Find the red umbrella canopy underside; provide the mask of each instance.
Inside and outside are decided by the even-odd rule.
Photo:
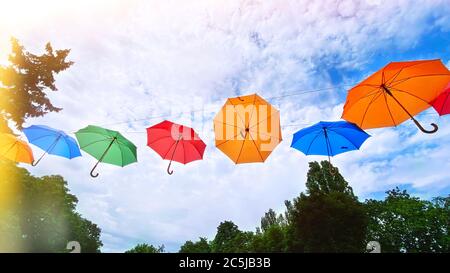
[[[159,154],[163,159],[175,161],[184,164],[194,161],[203,159],[203,155],[206,147],[206,145],[192,128],[174,123],[166,120],[147,129],[147,145]]]
[[[434,101],[433,106],[436,110],[441,116],[444,115],[450,114],[450,83],[449,83],[444,92]]]

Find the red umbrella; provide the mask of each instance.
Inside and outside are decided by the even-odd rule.
[[[439,115],[443,116],[444,115],[450,114],[450,82],[449,84],[441,95],[433,102],[433,106],[439,114]]]
[[[170,122],[166,120],[147,129],[147,136],[148,140],[147,145],[159,154],[164,160],[170,160],[167,171],[170,176],[174,173],[170,169],[173,160],[174,161],[184,164],[194,161],[203,159],[203,155],[206,147],[206,145],[199,137],[192,128]]]

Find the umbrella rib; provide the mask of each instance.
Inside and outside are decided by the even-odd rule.
[[[361,122],[361,126],[359,127],[362,127],[366,116],[368,111],[370,107],[373,103],[373,102],[379,98],[382,92],[381,91],[378,95],[374,95],[374,96],[367,106],[367,107],[364,114]]]
[[[69,155],[70,159],[74,158],[72,156],[72,149],[71,151],[70,147],[69,143],[68,143],[66,138],[65,137],[61,135],[68,148],[69,151]]]
[[[151,145],[157,142],[158,141],[159,141],[165,138],[169,138],[172,136],[165,136],[161,137],[157,139],[150,143],[149,142],[147,146],[150,145]]]
[[[112,139],[110,138],[105,138],[107,139],[99,140],[95,141],[90,143],[85,146],[84,146],[80,148],[84,148],[83,149],[88,147],[99,142],[110,140]]]
[[[238,162],[242,152],[244,144],[245,144],[246,139],[244,138],[240,151],[238,156],[236,160],[236,164]],[[246,137],[248,133],[247,131],[245,137]]]
[[[253,107],[252,112],[249,117],[248,125],[243,124],[245,125],[245,128],[249,127],[250,125],[251,120],[256,107],[256,104],[255,106],[257,96],[256,95],[254,96]]]
[[[426,77],[442,76],[446,76],[450,77],[450,74],[448,73],[446,74],[429,74],[413,76],[398,80],[399,81],[395,81],[391,82],[391,85],[387,87],[393,88],[392,87],[402,83],[408,80],[417,78]]]
[[[405,93],[418,99],[424,102],[429,105],[430,105],[430,102],[427,101],[422,98],[407,91],[396,88],[391,87],[392,90],[393,88],[395,92],[398,92]]]
[[[446,105],[449,98],[450,93],[448,93],[444,101],[440,110],[439,115],[441,115],[441,111],[442,113]]]
[[[228,139],[225,141],[215,146],[218,147],[232,140],[236,140],[235,139],[240,133],[241,132],[238,133],[232,137],[233,138]]]
[[[397,77],[402,73],[400,72],[403,72],[404,67],[402,67],[395,75],[388,80],[382,82],[385,84],[390,81],[391,81],[391,85],[392,83],[393,82],[394,82]],[[384,70],[383,71],[384,73]]]
[[[229,98],[228,100],[233,107],[234,109],[234,111],[241,120],[245,127],[245,122],[240,115],[236,110],[236,106],[238,105],[233,104]]]
[[[255,141],[249,132],[249,137],[251,138],[254,145],[256,149],[257,150],[260,157],[263,162],[264,162],[264,160],[259,149],[258,150],[258,146],[257,146]]]
[[[248,131],[253,132],[257,134],[261,134],[271,138],[275,138],[276,140],[281,141],[281,139],[275,136],[274,136],[260,132],[261,131],[250,130]]]
[[[341,136],[347,140],[357,149],[359,149],[349,138],[342,134],[332,129],[328,128],[327,129],[328,131],[332,131],[332,132],[336,133],[336,134]],[[354,129],[350,129],[348,130],[352,130]]]
[[[15,145],[16,147],[17,141],[15,141],[7,150],[4,154],[3,152],[3,156],[6,156],[14,147]],[[17,157],[17,152],[16,154],[16,159]]]
[[[44,135],[37,138],[33,139],[30,140],[31,143],[35,141],[43,138],[48,137],[55,135],[56,134],[50,134],[48,135]]]
[[[391,81],[391,85],[394,81],[397,76],[398,78],[398,76],[404,69],[408,69],[415,66],[430,62],[431,61],[426,61],[428,62],[419,62],[412,65],[406,67],[402,67],[399,72],[395,75],[395,77],[393,77],[387,81],[386,80],[386,84],[388,81]]]
[[[183,151],[183,161],[184,159],[183,164],[186,164],[186,152],[185,148],[184,141],[182,141]]]
[[[377,88],[374,92],[367,94],[360,98],[358,98],[356,102],[351,104],[348,109],[347,107],[346,109],[346,105],[344,105],[344,109],[348,110],[347,111],[362,100],[371,96],[375,95],[379,92],[381,92],[380,87],[378,84],[376,87]]]
[[[389,114],[394,125],[396,127],[397,125],[393,117],[392,113],[388,104],[387,97],[385,93],[386,92],[382,92],[384,97],[386,106],[388,110]]]
[[[202,160],[203,157],[199,151],[197,150],[196,146],[189,142],[188,141],[186,145],[189,145],[193,147],[193,148],[199,156],[199,158],[201,158]],[[192,160],[188,162],[185,163],[187,163],[198,160],[201,160],[199,159],[196,159]],[[184,141],[183,144],[184,146]]]
[[[322,132],[322,131],[319,130],[315,137],[314,137],[310,143],[306,152],[306,155],[308,155],[312,145],[317,138],[319,137]]]
[[[268,120],[272,117],[272,112],[267,118],[259,122],[253,126],[248,129],[251,129]],[[277,113],[280,113],[278,112],[280,111],[276,110]]]
[[[225,125],[233,127],[240,129],[244,129],[236,125],[229,124],[225,122],[214,121],[214,123],[222,123],[220,124]]]
[[[178,142],[173,142],[172,145],[171,144],[168,150],[163,157],[163,159],[167,159],[165,158],[175,144],[176,143]]]

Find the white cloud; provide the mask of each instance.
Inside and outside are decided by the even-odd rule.
[[[10,11],[14,16],[0,17],[0,49],[6,49],[10,35],[14,35],[33,51],[40,50],[46,41],[51,41],[56,48],[73,48],[69,57],[77,63],[58,77],[59,92],[50,95],[53,102],[65,110],[29,121],[29,125],[43,123],[72,132],[89,124],[105,125],[122,132],[139,146],[139,162],[124,169],[102,165],[99,179],[92,181],[87,174],[95,161],[88,156],[70,162],[56,158],[48,158],[31,171],[38,175],[59,173],[68,179],[70,188],[79,198],[79,211],[103,228],[104,251],[121,251],[138,242],[165,243],[173,252],[180,243],[200,236],[213,235],[218,222],[229,219],[246,229],[253,229],[265,211],[272,208],[282,211],[284,200],[291,199],[304,189],[308,160],[326,159],[322,157],[306,157],[289,147],[291,134],[302,127],[324,120],[340,119],[345,93],[342,89],[272,100],[273,104],[281,110],[283,124],[298,124],[284,128],[284,141],[264,164],[236,166],[214,147],[211,119],[227,97],[257,91],[266,98],[298,91],[332,86],[327,68],[345,68],[370,74],[366,65],[375,52],[387,50],[403,50],[413,47],[416,41],[430,30],[426,21],[432,16],[438,22],[449,20],[447,1],[421,1],[420,5],[405,1],[256,1],[181,1],[110,1],[106,2],[75,1],[54,6],[53,11],[42,13],[44,5],[34,6],[24,22],[20,12]],[[421,134],[410,136],[405,134],[415,130],[409,123],[395,129],[373,130],[373,136],[360,151],[333,158],[357,193],[363,196],[400,184],[412,183],[416,188],[449,186],[445,166],[445,151],[449,149],[449,127],[444,125],[440,134],[427,139]],[[204,108],[203,118],[196,112],[193,126],[208,145],[204,160],[183,166],[176,164],[174,177],[165,175],[166,163],[146,146],[144,127],[160,122],[160,117],[140,122],[113,124],[117,122],[165,115],[177,122],[191,124],[191,115],[178,113]],[[421,145],[440,140],[439,149]],[[360,77],[345,79],[345,83],[355,83]],[[411,171],[409,166],[422,166]]]

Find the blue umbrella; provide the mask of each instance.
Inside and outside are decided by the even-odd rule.
[[[361,146],[370,136],[356,125],[345,121],[339,121],[337,122],[320,122],[312,126],[303,129],[294,134],[291,147],[296,149],[302,152],[306,155],[327,155],[331,166],[331,157],[336,155],[354,150],[358,150]]]
[[[45,153],[41,156],[37,162],[33,162],[33,166],[37,165],[47,153],[63,157],[70,159],[81,156],[81,153],[78,145],[76,141],[73,137],[68,136],[65,132],[58,130],[45,126],[40,125],[38,126],[34,125],[30,127],[22,129],[29,142],[45,151]]]

